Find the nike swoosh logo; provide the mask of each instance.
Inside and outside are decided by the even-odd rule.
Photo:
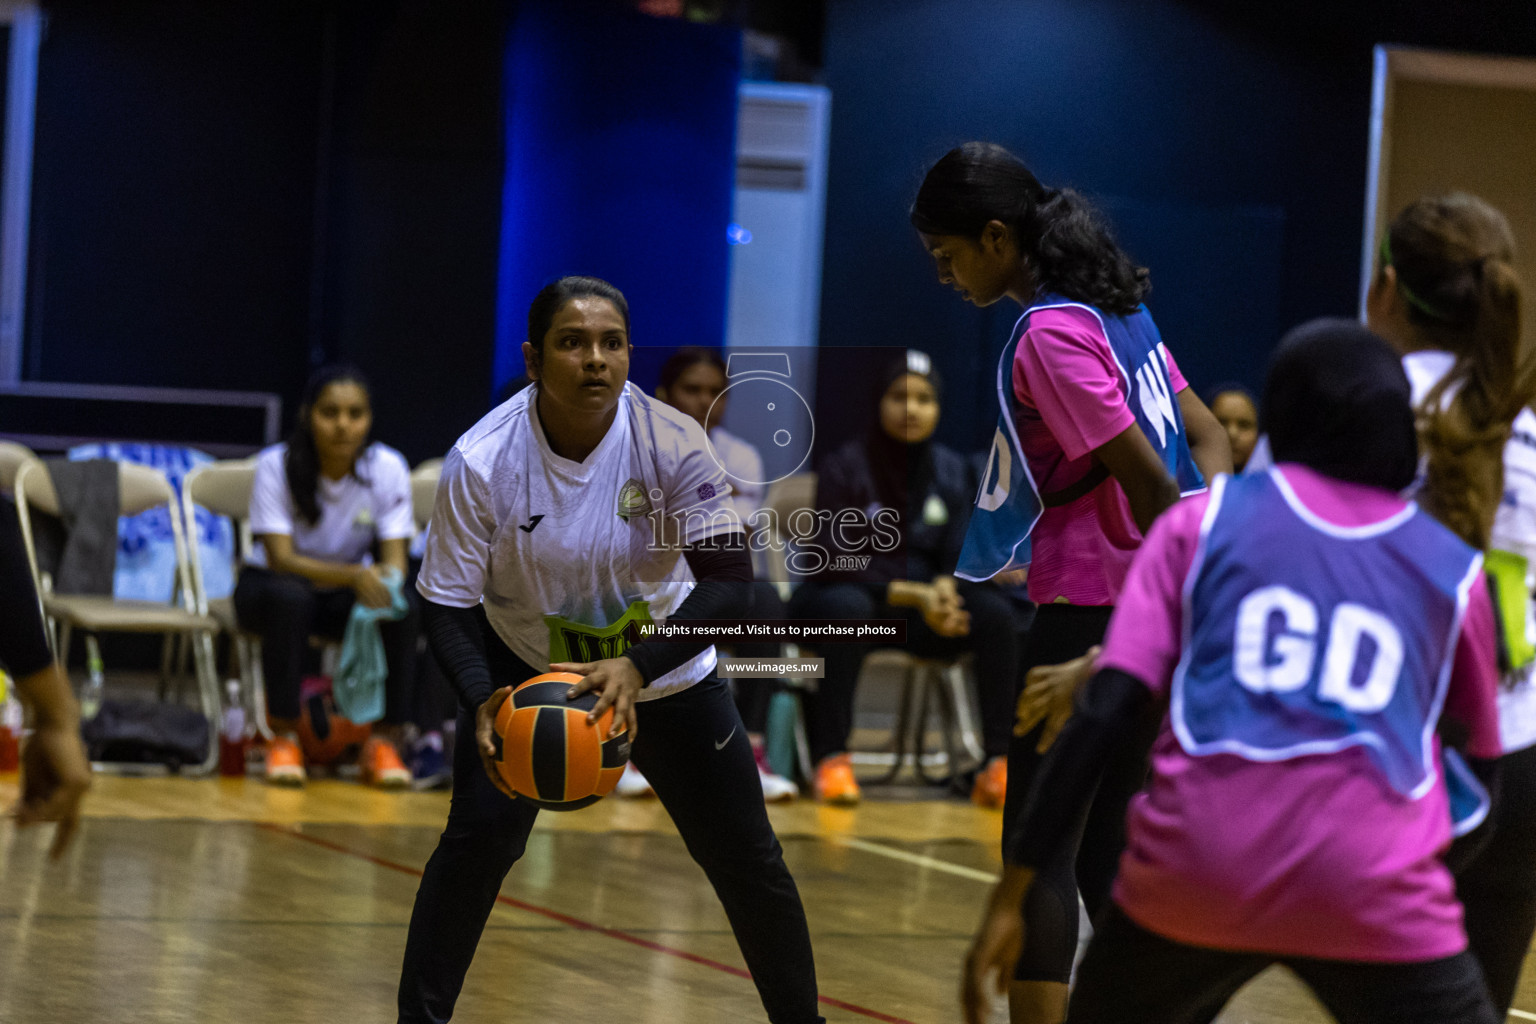
[[[519,526],[519,529],[530,534],[545,516],[541,514],[532,516],[528,524]]]
[[[715,749],[718,751],[723,749],[729,742],[734,735],[736,730],[734,727],[730,734],[723,740],[715,744]]]

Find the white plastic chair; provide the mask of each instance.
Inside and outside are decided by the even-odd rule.
[[[119,517],[137,514],[164,505],[171,523],[176,564],[175,591],[169,603],[119,599],[110,596],[53,594],[52,580],[38,569],[31,518],[32,509],[57,517],[62,510],[50,476],[42,461],[24,462],[15,478],[15,496],[27,554],[57,658],[66,659],[73,629],[84,631],[90,658],[100,662],[96,635],[105,632],[153,633],[185,636],[191,638],[201,709],[208,722],[209,748],[205,761],[195,770],[199,773],[212,772],[218,761],[219,690],[211,655],[211,637],[219,625],[211,616],[199,612],[195,606],[181,513],[175,491],[162,473],[152,468],[124,462],[119,462]],[[140,765],[106,765],[108,769],[142,770]]]
[[[195,525],[195,507],[200,506],[217,515],[228,517],[234,525],[236,543],[231,578],[238,578],[239,569],[247,562],[253,543],[248,519],[257,460],[249,458],[205,463],[193,468],[183,481],[182,494],[183,519],[190,525]],[[208,597],[199,547],[194,536],[189,545],[194,601],[197,611],[216,619],[222,632],[229,636],[248,719],[264,739],[273,738],[267,719],[264,679],[261,666],[259,638],[240,628],[231,597],[213,598]],[[208,637],[208,657],[213,660],[212,639]]]
[[[426,460],[413,469],[410,475],[413,515],[417,529],[424,530],[429,522],[433,509],[444,460],[437,458]]]
[[[0,441],[0,493],[9,494],[14,490],[14,481],[22,466],[30,461],[38,461],[35,453],[25,446],[14,442]]]

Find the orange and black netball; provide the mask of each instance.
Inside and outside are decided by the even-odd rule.
[[[592,725],[585,718],[598,701],[598,694],[588,692],[570,701],[565,694],[583,678],[572,673],[552,672],[535,676],[517,686],[498,711],[495,727],[498,748],[495,763],[503,779],[519,797],[549,810],[573,810],[590,805],[612,791],[628,762],[630,745],[626,729],[621,728],[616,736],[607,737],[614,719],[611,707]]]

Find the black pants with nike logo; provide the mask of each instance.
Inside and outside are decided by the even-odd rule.
[[[637,735],[631,755],[675,823],[691,856],[704,869],[724,908],[772,1024],[820,1024],[817,987],[808,926],[801,901],[768,818],[749,741],[728,688],[713,676],[681,692],[637,704]],[[482,932],[507,872],[524,852],[538,809],[507,797],[490,782],[475,747],[475,714],[460,708],[452,798],[447,825],[424,872],[411,918],[398,996],[399,1022],[448,1022]],[[537,674],[492,634],[486,637],[493,678],[500,683],[521,681]],[[593,864],[568,859],[550,869],[590,879]],[[520,983],[537,986],[537,978],[526,977]]]

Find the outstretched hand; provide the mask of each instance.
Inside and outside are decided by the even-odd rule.
[[[513,687],[507,686],[497,690],[476,710],[476,748],[480,755],[484,769],[497,789],[513,799],[518,795],[506,782],[496,765],[495,721],[501,707],[512,693]]]
[[[91,784],[91,767],[82,743],[78,710],[63,671],[56,663],[16,680],[18,693],[32,709],[34,729],[21,754],[20,799],[11,811],[19,828],[45,822],[57,822],[49,853],[50,859],[58,859],[68,847],[77,828],[80,802]]]
[[[636,699],[645,682],[637,666],[628,657],[622,657],[586,663],[557,663],[550,666],[551,672],[568,672],[583,676],[582,681],[571,688],[566,697],[572,700],[586,692],[597,692],[600,698],[587,716],[587,724],[594,725],[611,706],[614,710],[613,721],[607,737],[618,735],[622,722],[629,738],[632,743],[637,735]]]
[[[966,958],[962,971],[961,996],[962,1017],[966,1024],[985,1024],[990,1020],[993,998],[1006,993],[1022,948],[1025,935],[1022,908],[1023,899],[1033,881],[1033,870],[1009,865],[995,888]]]
[[[18,827],[47,822],[57,822],[49,853],[50,859],[59,859],[69,844],[77,827],[80,801],[91,784],[91,769],[82,747],[78,727],[61,727],[49,725],[37,727],[26,742],[21,759],[21,795],[14,812]]]
[[[1028,672],[1025,687],[1018,700],[1014,736],[1025,736],[1040,723],[1045,722],[1036,750],[1043,754],[1053,744],[1072,714],[1076,693],[1092,674],[1095,661],[1102,648],[1095,646],[1081,656],[1063,664],[1035,667]]]

